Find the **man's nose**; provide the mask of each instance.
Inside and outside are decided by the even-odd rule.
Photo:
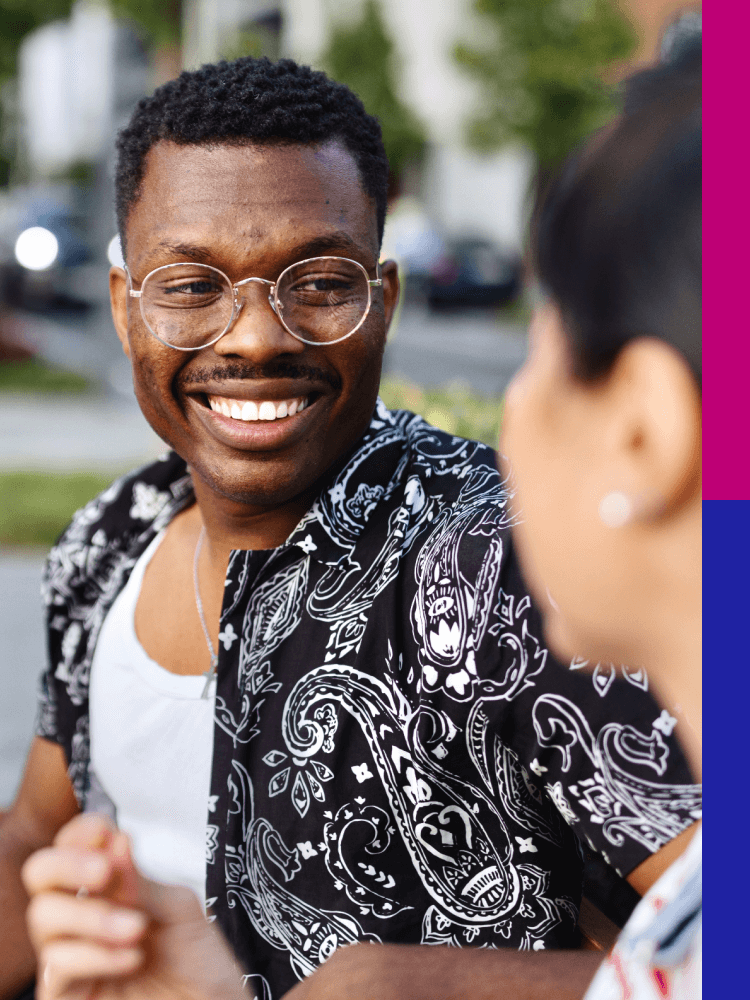
[[[298,354],[304,351],[305,345],[286,330],[280,321],[269,299],[269,285],[253,282],[238,289],[239,312],[230,328],[212,347],[219,356],[240,356],[261,363],[282,354]]]

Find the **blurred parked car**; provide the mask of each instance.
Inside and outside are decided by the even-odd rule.
[[[427,286],[427,299],[429,306],[436,309],[463,307],[489,307],[507,304],[515,299],[521,288],[521,262],[518,257],[499,248],[487,240],[479,238],[467,238],[451,243],[446,251],[431,269]]]
[[[0,216],[0,304],[5,308],[48,314],[84,314],[90,307],[90,303],[78,293],[77,273],[91,261],[91,253],[85,237],[85,222],[78,215],[67,192],[51,190],[45,191],[30,191],[18,190],[2,204]]]

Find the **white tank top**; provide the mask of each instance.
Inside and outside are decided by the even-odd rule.
[[[205,685],[205,676],[181,676],[168,671],[147,656],[136,635],[134,615],[145,569],[165,532],[159,534],[137,562],[123,591],[118,595],[103,624],[92,663],[90,683],[90,724],[92,777],[113,803],[118,827],[132,837],[135,859],[145,874],[159,882],[190,887],[205,905],[206,839],[213,744],[215,686],[212,682],[207,699],[201,698]]]

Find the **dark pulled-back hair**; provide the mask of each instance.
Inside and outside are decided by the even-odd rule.
[[[566,163],[537,202],[532,229],[532,252],[537,278],[559,308],[579,377],[594,378],[607,373],[621,348],[632,339],[646,335],[667,341],[683,354],[700,385],[701,379],[701,136],[701,51],[699,41],[678,60],[635,74],[626,84],[623,110],[614,124],[604,129]]]
[[[130,122],[118,135],[115,192],[118,227],[124,245],[127,216],[139,196],[147,154],[156,143],[163,140],[185,145],[227,144],[315,144],[338,139],[356,161],[364,191],[375,202],[379,241],[382,237],[387,204],[388,166],[379,121],[364,110],[361,100],[348,88],[323,74],[286,58],[274,63],[267,58],[244,57],[231,62],[224,61],[184,73],[139,102]]]

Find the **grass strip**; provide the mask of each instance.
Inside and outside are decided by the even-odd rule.
[[[496,449],[502,420],[503,398],[491,398],[479,396],[464,384],[456,382],[447,387],[435,388],[423,388],[405,380],[385,376],[381,384],[380,394],[388,408],[400,408],[419,413],[430,423],[452,434],[474,440],[480,440]]]
[[[36,358],[14,361],[0,362],[0,392],[15,392],[80,394],[90,391],[92,385],[80,374],[51,366]]]
[[[91,472],[50,473],[41,471],[0,473],[0,545],[49,547],[66,527],[75,511],[100,492],[113,481],[115,475]]]

